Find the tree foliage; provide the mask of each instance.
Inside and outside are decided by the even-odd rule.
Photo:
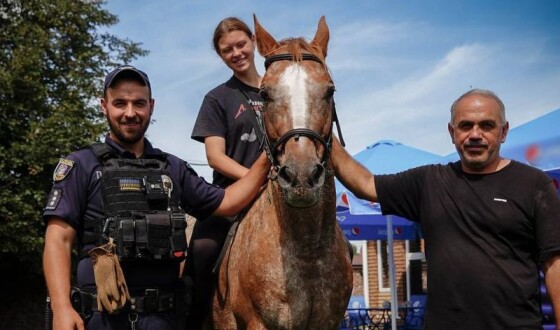
[[[133,59],[147,54],[140,44],[110,34],[107,28],[119,22],[117,17],[103,8],[104,2],[95,0],[0,0],[0,259],[5,260],[21,260],[37,272],[40,268],[40,258],[43,244],[44,228],[42,213],[52,182],[52,173],[59,158],[98,139],[106,129],[98,106],[104,73],[117,64],[128,63]]]

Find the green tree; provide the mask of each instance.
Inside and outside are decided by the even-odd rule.
[[[140,44],[110,34],[107,28],[119,22],[117,17],[103,8],[104,1],[88,0],[0,0],[0,260],[3,268],[13,264],[24,265],[31,272],[40,272],[44,230],[41,214],[52,182],[52,174],[58,158],[92,142],[100,137],[106,129],[98,106],[104,72],[118,64],[128,63],[133,59],[147,54]]]
[[[110,34],[107,29],[118,22],[117,17],[103,8],[104,2],[95,0],[0,0],[0,269],[3,279],[0,283],[0,329],[40,329],[45,290],[41,274],[41,255],[45,228],[42,219],[42,210],[52,183],[52,175],[57,159],[100,138],[106,129],[99,110],[98,101],[102,91],[102,80],[106,71],[118,64],[123,64],[148,53],[139,44]]]

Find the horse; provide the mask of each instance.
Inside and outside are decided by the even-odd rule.
[[[336,220],[334,174],[329,158],[336,116],[333,98],[335,88],[325,61],[329,36],[329,31],[324,16],[320,19],[315,37],[310,43],[303,38],[288,38],[277,42],[260,24],[253,14],[257,49],[265,59],[266,71],[262,79],[260,94],[265,102],[257,121],[262,130],[265,148],[272,164],[269,180],[237,226],[219,268],[217,288],[214,294],[212,316],[214,329],[337,329],[345,313],[353,286],[351,259],[348,244]]]

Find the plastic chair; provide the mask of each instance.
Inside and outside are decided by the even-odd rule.
[[[366,308],[365,298],[362,294],[358,296],[351,296],[351,298],[348,305],[348,309],[357,309],[355,310],[349,310],[348,313],[350,321],[353,326],[364,325],[368,324],[367,320],[368,318],[363,316],[364,312],[358,309]],[[367,315],[367,310],[365,312]]]
[[[352,295],[349,301],[348,307],[349,309],[353,309],[366,308],[365,299],[366,298],[362,295]]]
[[[369,324],[370,320],[366,310],[365,297],[356,295],[357,296],[351,296],[348,306],[347,316],[345,318],[341,323],[339,329],[353,329],[360,326]]]
[[[426,295],[411,295],[408,309],[404,324],[404,329],[409,330],[423,330],[426,301]]]
[[[541,301],[541,312],[543,325],[543,329],[555,329],[556,325],[556,321],[555,319],[554,312],[551,301],[546,288],[544,277],[544,273],[540,270],[540,279],[541,283],[540,287]]]

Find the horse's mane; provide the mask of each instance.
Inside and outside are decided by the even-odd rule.
[[[297,38],[285,38],[278,42],[279,46],[277,49],[281,48],[286,49],[286,52],[293,55],[296,62],[302,61],[302,54],[306,53],[310,53],[316,56],[320,59],[322,65],[327,68],[324,56],[322,54],[321,50],[307,42],[302,36]]]

